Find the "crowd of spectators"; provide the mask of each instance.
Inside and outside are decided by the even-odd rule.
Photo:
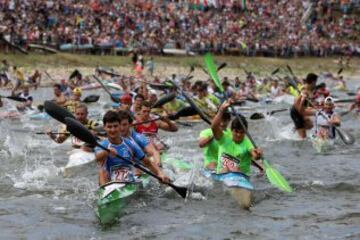
[[[77,48],[90,49],[94,48],[127,49],[137,49],[142,52],[156,53],[165,48],[175,48],[195,52],[204,52],[210,50],[217,53],[238,53],[250,56],[281,56],[285,57],[307,55],[321,56],[336,55],[360,55],[360,0],[260,0],[246,1],[245,7],[242,0],[173,1],[167,0],[64,0],[60,1],[50,0],[0,0],[0,37],[25,48],[31,43],[42,44],[55,47],[62,50]]]

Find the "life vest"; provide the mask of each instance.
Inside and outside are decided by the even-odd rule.
[[[156,123],[155,122],[151,122],[147,124],[149,126],[145,126],[144,124],[137,125],[135,129],[136,129],[136,131],[140,133],[144,133],[157,134],[158,130],[158,127]]]

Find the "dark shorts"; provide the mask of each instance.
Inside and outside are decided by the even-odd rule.
[[[295,129],[304,129],[305,127],[305,121],[303,116],[299,114],[297,110],[296,110],[294,106],[290,109],[290,115],[292,120],[293,120],[295,127]]]

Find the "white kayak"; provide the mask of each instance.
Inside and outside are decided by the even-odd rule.
[[[82,169],[84,167],[94,162],[95,162],[95,153],[93,152],[87,152],[80,149],[75,149],[69,152],[68,151],[69,156],[69,160],[67,164],[64,169],[64,176],[68,177],[71,176]]]

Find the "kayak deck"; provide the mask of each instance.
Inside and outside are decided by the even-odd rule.
[[[136,182],[129,182],[125,183],[119,182],[111,182],[99,188],[98,193],[97,207],[96,214],[99,219],[101,224],[110,224],[114,222],[114,220],[122,216],[124,208],[131,197],[137,192],[139,188],[144,188],[148,185],[150,180],[148,175],[141,175]]]

